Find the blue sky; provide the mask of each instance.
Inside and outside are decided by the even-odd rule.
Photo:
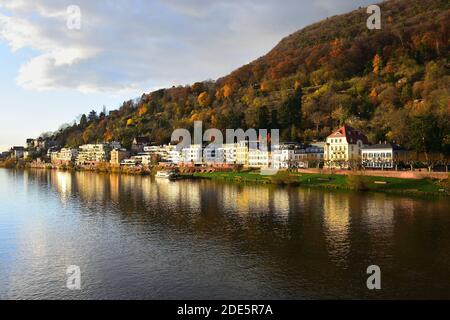
[[[0,111],[1,117],[0,150],[5,150],[14,145],[23,145],[26,138],[35,137],[44,132],[56,130],[60,126],[93,109],[101,110],[104,104],[108,110],[114,109],[124,101],[161,87],[186,84],[208,79],[215,79],[264,54],[286,36],[302,27],[332,15],[346,12],[374,2],[365,0],[319,0],[315,1],[295,0],[149,0],[114,1],[66,0],[0,0]],[[68,5],[77,5],[81,11],[81,30],[67,29]]]

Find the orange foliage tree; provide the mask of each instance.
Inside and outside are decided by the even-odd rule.
[[[373,59],[372,63],[373,67],[373,73],[378,76],[380,72],[381,62],[381,57],[377,54],[376,54]]]
[[[206,92],[202,92],[198,97],[198,102],[201,107],[207,107],[212,103],[210,95]]]

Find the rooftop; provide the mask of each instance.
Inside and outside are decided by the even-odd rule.
[[[344,125],[344,126],[340,128],[327,137],[332,138],[340,138],[345,137],[348,143],[354,144],[359,140],[361,140],[364,144],[368,144],[369,143],[367,137],[362,133],[348,125]]]
[[[392,148],[394,150],[403,150],[403,148],[397,144],[384,142],[385,143],[374,144],[376,145],[367,146],[362,148],[363,150],[382,149],[390,149]]]

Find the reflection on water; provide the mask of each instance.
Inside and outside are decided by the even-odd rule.
[[[143,299],[224,298],[228,299],[255,298],[450,298],[450,203],[448,199],[413,199],[380,194],[348,193],[254,185],[241,185],[204,181],[181,181],[173,182],[143,177],[99,174],[83,172],[73,173],[53,171],[0,171],[0,298],[139,298]],[[382,272],[382,291],[369,292],[365,287],[366,267],[372,264],[380,265]],[[67,265],[80,265],[82,274],[82,291],[65,290]]]

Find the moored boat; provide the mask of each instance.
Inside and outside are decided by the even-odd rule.
[[[155,176],[157,178],[164,179],[175,180],[178,176],[178,174],[174,171],[158,171]]]

